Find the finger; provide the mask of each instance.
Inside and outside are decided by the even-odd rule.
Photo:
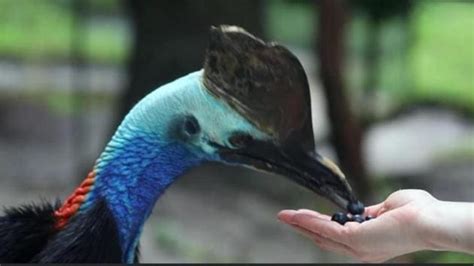
[[[322,214],[312,210],[306,209],[300,209],[296,211],[294,210],[283,210],[279,212],[277,216],[279,219],[291,224],[291,220],[294,216],[296,213],[305,214],[309,216],[316,217],[329,220],[331,219],[329,216]]]
[[[324,237],[332,239],[337,242],[347,244],[348,240],[344,234],[344,232],[346,229],[345,227],[328,219],[324,218],[324,219],[313,217],[315,216],[310,216],[306,214],[296,213],[292,219],[292,223],[311,232],[316,233]]]
[[[365,208],[364,215],[369,215],[375,217],[379,214],[380,210],[383,208],[384,204],[384,202],[380,203],[375,205],[369,206]]]
[[[294,210],[284,210],[280,211],[277,215],[278,219],[288,224],[293,225],[295,224],[294,218],[296,214],[300,214],[305,215],[316,218],[327,220],[331,220],[331,217],[328,216],[311,210],[305,209],[300,209],[296,211]]]
[[[306,214],[313,217],[327,220],[331,220],[331,217],[327,215],[323,214],[320,213],[312,210],[304,209],[299,209],[297,212],[297,213],[302,214]]]
[[[296,213],[296,211],[294,210],[281,210],[277,215],[278,219],[288,224],[292,224],[292,222],[293,218]]]

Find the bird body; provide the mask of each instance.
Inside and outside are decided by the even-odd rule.
[[[132,263],[138,260],[138,242],[144,223],[151,213],[155,203],[168,187],[187,170],[209,161],[244,166],[287,176],[304,186],[329,198],[341,206],[355,199],[344,177],[337,167],[315,153],[310,118],[307,81],[303,70],[297,59],[283,47],[265,43],[249,34],[234,28],[221,27],[211,29],[211,41],[204,69],[194,72],[154,90],[133,107],[123,120],[86,178],[64,203],[32,205],[7,210],[4,216],[0,217],[0,262],[119,262]],[[280,106],[269,113],[266,108],[271,98],[259,101],[259,97],[275,97]],[[245,93],[228,93],[235,87]],[[234,71],[236,65],[238,73],[225,73],[226,69]]]

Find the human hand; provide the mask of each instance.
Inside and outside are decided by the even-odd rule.
[[[331,220],[331,217],[311,210],[284,210],[277,215],[280,220],[290,225],[314,241],[321,249],[349,256],[365,262],[381,262],[400,255],[426,249],[433,249],[432,245],[426,238],[427,230],[431,227],[426,225],[427,219],[420,219],[420,217],[428,217],[423,212],[439,201],[423,190],[401,190],[391,194],[384,202],[366,208],[364,214],[376,217],[363,223],[347,222],[344,226]]]

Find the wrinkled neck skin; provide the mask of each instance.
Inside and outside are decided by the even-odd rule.
[[[81,209],[86,208],[92,204],[96,198],[100,197],[105,199],[117,223],[118,233],[123,255],[122,262],[133,263],[136,249],[144,222],[149,216],[155,203],[170,184],[187,170],[198,165],[205,160],[178,141],[164,140],[166,132],[160,132],[153,123],[168,123],[162,119],[170,119],[162,113],[176,104],[168,95],[170,90],[181,89],[186,89],[186,86],[200,86],[200,72],[195,72],[156,90],[146,97],[130,111],[120,126],[95,165],[96,181],[93,189]],[[160,103],[163,108],[156,108]],[[163,102],[159,102],[161,98]]]

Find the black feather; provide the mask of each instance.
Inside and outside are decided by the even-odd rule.
[[[0,263],[27,262],[54,263],[121,263],[123,258],[118,236],[118,232],[115,221],[104,199],[99,199],[88,209],[75,215],[63,229],[58,231],[54,228],[55,220],[53,214],[60,204],[53,205],[45,203],[41,205],[27,205],[17,208],[7,209],[4,216],[0,218]],[[137,246],[135,262],[138,262],[139,251]]]
[[[121,262],[122,258],[122,252],[119,243],[115,221],[103,199],[99,199],[87,210],[78,214],[71,219],[67,226],[56,234],[39,254],[32,259],[32,262],[51,263],[106,263]]]
[[[0,263],[10,262],[23,263],[28,262],[45,247],[49,239],[55,234],[54,225],[54,220],[53,214],[59,205],[59,201],[54,205],[47,203],[43,203],[40,205],[25,205],[20,207],[7,209],[5,211],[5,216],[0,217]]]

